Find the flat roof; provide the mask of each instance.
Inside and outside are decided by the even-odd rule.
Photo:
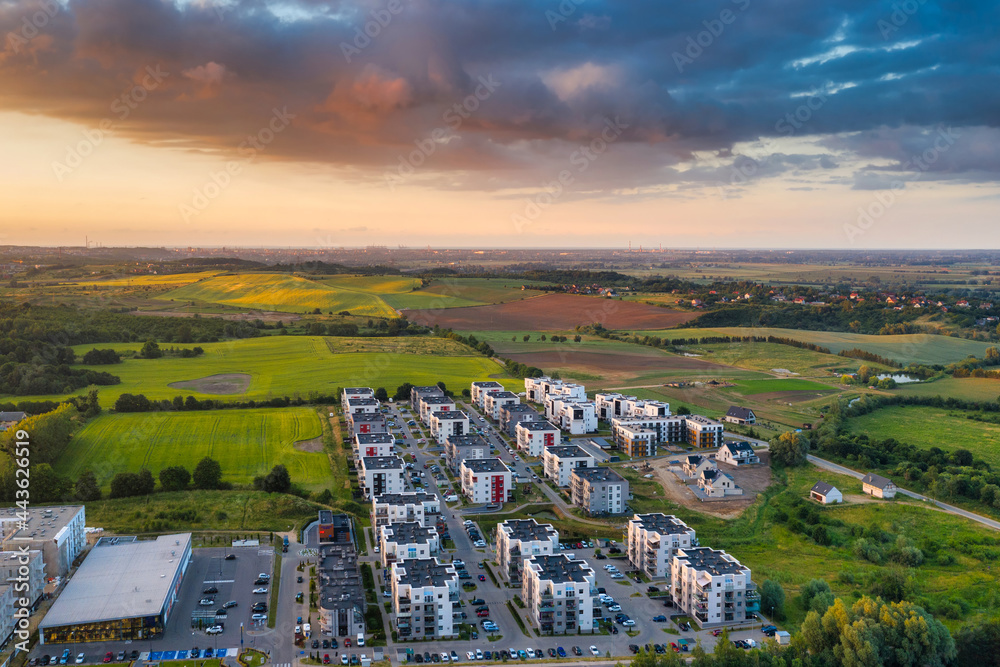
[[[490,458],[486,459],[473,459],[463,461],[462,465],[473,472],[509,472],[509,468],[498,458]]]
[[[694,422],[698,424],[710,426],[722,426],[721,422],[699,415],[687,415],[685,417],[686,421],[690,421]]]
[[[573,469],[572,474],[591,482],[625,482],[624,478],[613,470],[606,467],[592,467],[582,468]]]
[[[41,506],[29,507],[27,514],[26,527],[18,529],[22,511],[15,507],[0,508],[0,536],[5,541],[14,538],[26,538],[31,540],[40,541],[53,539],[57,533],[70,523],[79,513],[84,511],[84,506],[59,506],[45,507]]]
[[[558,554],[554,555],[537,555],[525,560],[526,564],[533,563],[540,566],[539,579],[557,583],[580,583],[588,581],[585,577],[593,575],[593,571],[586,561],[570,559],[567,554]]]
[[[487,394],[487,400],[491,399],[518,399],[517,394],[509,391],[501,391],[497,392],[494,392]]]
[[[675,556],[678,560],[687,562],[692,568],[700,572],[706,572],[715,576],[726,575],[749,574],[749,570],[734,559],[723,551],[704,547],[679,549]]]
[[[422,559],[407,559],[393,564],[393,573],[398,576],[398,583],[416,588],[421,588],[429,586],[440,587],[445,586],[449,580],[457,580],[457,572],[452,564],[440,564],[436,558],[424,558]]]
[[[469,435],[451,436],[447,437],[447,443],[455,447],[482,447],[489,448],[489,443],[483,436],[476,434],[467,434]]]
[[[379,400],[372,398],[350,398],[350,396],[347,400],[348,404],[352,406],[362,406],[379,405]]]
[[[349,419],[353,422],[363,422],[386,421],[385,416],[379,412],[373,413],[350,413]]]
[[[436,495],[424,492],[404,492],[400,493],[387,493],[379,495],[373,499],[373,504],[405,505],[434,501],[440,500]]]
[[[426,544],[430,542],[432,538],[436,538],[437,534],[435,529],[429,526],[425,527],[417,522],[401,522],[388,525],[381,528],[387,542],[398,544]]]
[[[352,542],[343,542],[330,545],[323,545],[320,549],[318,572],[320,591],[319,605],[324,609],[357,609],[363,613],[365,608],[365,594],[358,567],[358,559]]]
[[[469,419],[465,412],[458,410],[452,411],[435,411],[432,416],[440,420],[454,420]]]
[[[532,407],[526,404],[522,403],[516,403],[512,404],[501,406],[501,411],[505,411],[509,413],[518,412],[530,412],[536,414],[538,414]]]
[[[643,529],[665,535],[683,534],[693,530],[676,516],[659,513],[650,513],[648,514],[637,514],[631,521]]]
[[[343,393],[348,394],[374,394],[374,390],[369,387],[350,387],[342,389]]]
[[[404,467],[404,462],[400,457],[393,455],[392,456],[362,457],[362,464],[365,469],[382,469],[391,470],[398,469],[402,470]]]
[[[392,444],[396,441],[393,435],[388,433],[364,433],[362,434],[356,434],[355,437],[359,444],[375,444],[384,443]]]
[[[431,405],[445,404],[454,403],[454,399],[446,396],[440,395],[434,395],[421,399],[425,403]]]
[[[509,519],[498,525],[508,534],[511,539],[522,540],[541,541],[546,540],[558,534],[554,527],[550,524],[540,524],[534,519]]]
[[[54,603],[40,624],[44,628],[83,624],[160,614],[171,591],[176,575],[183,565],[183,558],[191,547],[191,533],[160,536],[154,540],[121,541],[112,544],[103,539],[94,547]]]
[[[503,387],[501,383],[494,381],[477,381],[472,383],[472,385],[478,387],[482,388]]]
[[[558,445],[547,447],[544,452],[558,458],[581,458],[588,457],[593,458],[592,455],[588,454],[584,449],[577,445]]]
[[[558,427],[547,421],[529,421],[527,422],[521,422],[518,424],[518,428],[523,428],[530,431],[559,431]]]

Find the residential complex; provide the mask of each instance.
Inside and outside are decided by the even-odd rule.
[[[15,551],[23,548],[42,551],[45,567],[45,575],[49,578],[62,577],[69,573],[70,567],[86,546],[85,520],[85,506],[55,506],[51,507],[32,507],[27,510],[27,519],[22,523],[21,516],[25,512],[14,507],[0,509],[0,551]]]
[[[528,405],[521,403],[512,403],[501,407],[500,412],[499,424],[501,429],[510,437],[516,437],[515,427],[520,423],[545,420],[543,416]]]
[[[435,494],[423,492],[400,492],[396,493],[385,493],[374,497],[372,501],[372,525],[375,530],[382,526],[400,522],[410,522],[414,521],[424,526],[433,527],[441,513],[440,499]]]
[[[559,445],[545,448],[543,452],[543,472],[544,476],[560,487],[566,487],[570,485],[570,478],[572,471],[578,468],[596,467],[596,459],[582,448],[576,445]]]
[[[417,522],[401,522],[380,527],[378,534],[383,568],[387,567],[393,563],[407,559],[428,558],[437,555],[440,549],[440,542],[438,534],[433,526],[426,527]]]
[[[415,411],[419,411],[420,401],[424,398],[436,396],[441,397],[445,396],[444,391],[439,387],[434,384],[429,386],[417,386],[411,387],[410,396],[410,402],[411,406]]]
[[[465,436],[453,436],[447,440],[444,447],[446,465],[458,476],[463,460],[484,459],[490,457],[490,444],[485,438],[479,435],[467,435]]]
[[[596,592],[594,572],[585,561],[572,559],[565,554],[535,556],[524,561],[521,596],[527,608],[530,621],[542,634],[572,634],[593,632],[594,596]]]
[[[418,406],[418,410],[420,419],[425,425],[430,426],[431,420],[431,415],[437,412],[446,412],[456,410],[456,404],[452,398],[445,396],[425,396],[420,399]]]
[[[513,492],[511,470],[498,458],[466,460],[461,463],[459,471],[462,491],[466,498],[472,502],[479,503],[501,504],[512,499]]]
[[[356,460],[366,457],[387,457],[395,454],[395,437],[389,433],[359,433],[354,436],[353,450]]]
[[[526,455],[534,457],[540,457],[546,448],[559,445],[561,441],[560,428],[547,421],[530,421],[519,423],[514,430],[518,449]]]
[[[631,564],[651,578],[670,578],[672,558],[678,549],[697,546],[695,531],[675,516],[658,513],[636,514],[628,525],[628,544],[627,555]]]
[[[443,444],[450,438],[456,436],[463,436],[469,433],[469,417],[465,412],[457,410],[436,411],[430,414],[429,426],[431,435],[439,444]]]
[[[619,474],[607,467],[577,467],[571,473],[570,480],[572,503],[591,515],[608,514],[620,514],[624,512],[629,498],[629,483]]]
[[[347,515],[333,513],[328,510],[320,510],[321,536],[317,564],[317,575],[319,587],[319,619],[320,631],[323,635],[343,638],[354,637],[366,631],[365,618],[366,605],[364,588],[360,574],[353,523]]]
[[[512,519],[496,525],[496,557],[501,576],[513,582],[520,582],[522,578],[523,561],[528,558],[539,555],[559,554],[558,533],[550,524],[540,524],[534,519]]]
[[[385,433],[389,432],[387,421],[381,412],[369,413],[357,412],[359,413],[346,413],[345,417],[349,431],[353,435],[362,434]]]
[[[374,398],[366,397],[361,398],[349,398],[344,404],[344,411],[346,415],[365,414],[375,414],[380,412],[380,402]]]
[[[703,547],[678,549],[671,563],[671,578],[670,583],[673,599],[678,608],[692,617],[701,628],[746,621],[748,614],[759,611],[759,595],[751,579],[751,571],[725,552]]]
[[[491,391],[484,394],[484,413],[491,419],[499,421],[501,409],[516,404],[520,402],[518,395],[509,391]]]
[[[358,472],[358,480],[365,498],[369,499],[387,493],[400,493],[405,490],[404,477],[404,462],[397,456],[378,456],[374,457],[361,457]]]
[[[392,564],[390,577],[392,597],[392,606],[395,617],[396,630],[400,639],[451,638],[456,636],[453,612],[458,605],[459,595],[458,574],[453,566],[439,563],[437,558],[403,560]]]
[[[686,443],[701,448],[719,447],[723,441],[723,423],[698,415],[678,415],[676,416],[644,416],[614,417],[611,421],[613,439],[617,446],[632,456],[641,456],[641,451],[650,450],[649,455],[655,455],[657,445],[671,443]],[[650,439],[646,431],[653,431],[651,448]],[[635,455],[629,451],[634,445],[637,449]]]
[[[481,412],[486,409],[485,399],[487,394],[491,392],[501,392],[506,390],[501,383],[494,381],[480,381],[471,383],[470,395],[472,402],[476,404]]]

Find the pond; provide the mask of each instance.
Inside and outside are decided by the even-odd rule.
[[[898,384],[921,382],[921,378],[900,373],[890,374],[883,373],[874,377],[879,380],[886,378],[891,378]]]

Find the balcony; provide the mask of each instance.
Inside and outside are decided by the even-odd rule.
[[[408,605],[412,602],[411,601],[410,597],[399,597],[398,600],[398,604],[403,605]]]
[[[707,611],[696,611],[695,613],[695,617],[700,621],[703,623],[707,621],[707,615],[708,617]]]

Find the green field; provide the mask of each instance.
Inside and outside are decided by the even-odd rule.
[[[852,434],[867,434],[870,438],[881,439],[894,438],[902,442],[925,448],[936,447],[946,451],[965,449],[995,467],[1000,465],[1000,425],[965,419],[965,412],[924,406],[890,406],[873,412],[846,420],[845,424]]]
[[[911,383],[899,385],[893,392],[898,393],[919,396],[941,396],[974,401],[996,401],[1000,392],[1000,380],[985,378],[961,378],[945,377],[931,382]]]
[[[284,409],[231,410],[121,414],[105,414],[91,420],[76,434],[55,467],[57,471],[75,480],[84,469],[93,469],[101,486],[106,486],[116,473],[148,468],[155,476],[165,467],[180,465],[191,469],[205,455],[220,461],[225,481],[243,484],[251,482],[255,476],[265,474],[277,463],[285,464],[295,482],[309,489],[324,488],[332,478],[327,457],[322,451],[306,452],[295,448],[296,443],[321,437],[322,429],[316,411],[311,408],[300,407]]]
[[[793,391],[832,391],[834,387],[809,380],[793,378],[783,379],[740,380],[736,382],[739,392],[745,395],[750,395],[774,392]]]
[[[274,336],[204,344],[205,355],[192,358],[126,359],[120,365],[88,367],[102,371],[107,371],[121,378],[121,384],[99,388],[102,405],[110,406],[121,393],[144,394],[151,399],[169,399],[193,395],[200,399],[243,400],[285,396],[307,397],[312,392],[327,396],[343,386],[386,387],[390,392],[403,383],[432,384],[440,380],[459,392],[473,381],[495,378],[511,387],[523,387],[523,383],[506,375],[501,365],[453,341],[434,338],[334,338],[298,336]],[[195,380],[219,374],[244,374],[249,376],[249,385],[244,393],[218,395],[201,392],[196,389],[169,387],[171,383]],[[96,347],[136,351],[142,346],[137,343],[101,344]],[[82,345],[74,348],[80,357],[95,345]],[[30,400],[43,397],[18,397],[14,400]],[[64,396],[46,396],[55,400]]]
[[[647,335],[671,339],[716,336],[773,336],[789,338],[826,347],[835,354],[842,350],[857,348],[892,359],[900,363],[946,364],[959,361],[970,355],[982,357],[991,344],[954,337],[928,334],[875,335],[773,328],[718,327],[710,329],[686,328],[652,331],[633,332],[638,336]]]

